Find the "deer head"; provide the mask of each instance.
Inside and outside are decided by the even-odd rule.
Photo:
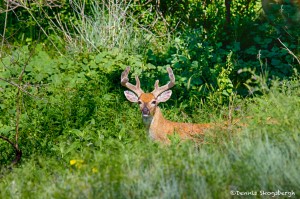
[[[156,108],[160,102],[164,102],[166,101],[171,97],[172,91],[167,89],[172,88],[175,84],[175,78],[172,70],[169,66],[167,69],[169,75],[170,81],[170,82],[163,86],[159,87],[159,80],[156,80],[154,87],[154,90],[150,93],[145,93],[140,87],[140,81],[137,75],[135,78],[136,80],[136,85],[129,83],[128,75],[130,68],[129,66],[122,72],[121,77],[121,84],[131,90],[132,91],[124,91],[124,93],[127,99],[131,102],[138,103],[143,116],[144,117],[154,116]]]
[[[179,135],[181,139],[193,139],[194,134],[202,134],[203,136],[205,130],[214,127],[210,124],[201,124],[183,123],[175,122],[165,119],[158,105],[161,102],[165,102],[171,97],[172,91],[168,90],[175,85],[175,78],[172,70],[169,66],[167,69],[170,80],[166,85],[159,87],[159,82],[160,81],[156,80],[153,91],[149,93],[145,93],[140,86],[140,81],[137,75],[135,78],[136,80],[136,85],[129,83],[128,74],[131,67],[127,67],[121,74],[121,84],[132,91],[125,91],[124,93],[127,99],[131,102],[138,103],[143,117],[142,118],[145,125],[147,129],[149,137],[154,140],[167,144],[170,144],[169,135],[173,135],[175,133]]]

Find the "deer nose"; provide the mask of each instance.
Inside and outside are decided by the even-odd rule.
[[[148,116],[150,113],[149,109],[146,107],[145,106],[142,110],[142,114],[146,116]]]

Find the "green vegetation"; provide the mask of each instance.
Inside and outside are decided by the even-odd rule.
[[[17,6],[1,3],[1,23],[0,87],[0,198],[239,198],[244,193],[250,198],[267,198],[272,196],[261,195],[262,191],[273,195],[276,191],[293,193],[292,198],[299,198],[300,132],[299,120],[300,116],[299,38],[292,28],[288,34],[282,34],[267,22],[260,10],[260,2],[239,0],[231,3],[230,22],[227,17],[224,1],[171,0],[160,1],[77,1],[64,1],[35,1],[31,2],[19,1]],[[185,141],[181,142],[176,135],[171,137],[172,145],[166,146],[151,141],[146,134],[138,108],[125,99],[120,81],[121,73],[128,64],[132,67],[131,80],[138,73],[144,90],[152,91],[155,79],[160,79],[162,83],[167,82],[166,67],[171,66],[176,77],[176,83],[171,100],[161,105],[165,117],[173,121],[224,124],[199,138],[199,142]],[[290,198],[286,195],[277,198]]]

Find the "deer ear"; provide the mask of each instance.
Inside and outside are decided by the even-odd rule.
[[[133,92],[129,91],[124,91],[125,97],[131,102],[138,102],[138,98]]]
[[[170,90],[168,90],[162,93],[157,97],[157,101],[160,102],[165,102],[171,97],[172,93],[172,91]]]

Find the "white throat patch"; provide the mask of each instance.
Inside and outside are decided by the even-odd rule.
[[[148,128],[149,128],[153,120],[153,116],[150,115],[146,116],[142,115],[144,116],[142,116],[144,125]]]

